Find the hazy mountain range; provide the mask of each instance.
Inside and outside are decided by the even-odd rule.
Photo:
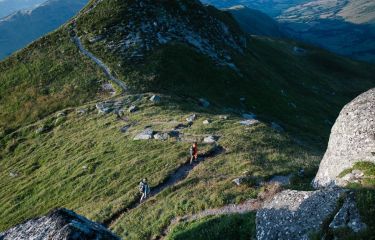
[[[5,17],[10,14],[11,14],[16,11],[24,9],[30,9],[35,7],[39,4],[40,4],[46,1],[47,0],[0,0],[0,18]]]
[[[11,54],[15,51],[23,47],[47,33],[57,28],[77,13],[88,1],[86,0],[50,0],[31,10],[20,10],[0,20],[0,59],[1,59]]]
[[[337,53],[359,60],[375,62],[375,1],[367,0],[345,0],[341,1],[333,0],[297,0],[293,1],[283,0],[278,1],[274,0],[229,0],[225,1],[213,0],[204,0],[205,3],[213,4],[218,7],[225,8],[239,4],[262,11],[275,19],[280,24],[279,29],[281,29],[287,37],[316,45]],[[241,21],[247,21],[242,18]]]

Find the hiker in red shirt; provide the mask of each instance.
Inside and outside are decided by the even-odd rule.
[[[198,158],[198,151],[197,142],[193,142],[195,143],[191,146],[189,152],[190,150],[190,164],[194,163],[193,162],[193,160],[197,160]]]

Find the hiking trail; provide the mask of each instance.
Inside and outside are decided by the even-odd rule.
[[[104,72],[107,77],[113,82],[119,86],[122,90],[123,91],[127,91],[127,87],[124,82],[118,79],[112,74],[110,69],[103,61],[98,58],[92,53],[85,48],[82,43],[76,32],[76,25],[77,24],[73,23],[73,29],[71,30],[72,36],[73,41],[78,48],[80,52],[89,58],[99,66]]]
[[[191,171],[199,164],[207,159],[212,158],[226,151],[222,146],[214,146],[211,150],[207,152],[200,155],[197,161],[190,165],[190,161],[185,163],[178,168],[169,176],[168,176],[166,180],[160,184],[156,186],[151,188],[151,192],[149,196],[142,204],[147,201],[152,197],[155,196],[165,189],[169,187],[177,184],[186,178]],[[119,210],[113,214],[107,219],[103,221],[103,226],[109,227],[113,225],[117,220],[121,218],[122,215],[128,212],[133,209],[137,208],[142,203],[139,203],[139,198],[136,198],[130,205],[126,207]]]

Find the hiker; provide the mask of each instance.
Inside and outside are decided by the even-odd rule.
[[[193,160],[197,160],[198,156],[198,151],[197,142],[194,142],[192,146],[191,146],[189,150],[190,154],[190,164],[194,163],[193,162]]]
[[[147,198],[150,193],[150,188],[147,182],[147,178],[145,178],[140,182],[139,187],[140,192],[142,195],[140,201],[141,204],[142,202],[142,201],[147,199]]]

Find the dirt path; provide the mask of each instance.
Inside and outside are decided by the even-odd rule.
[[[191,215],[187,215],[182,217],[177,217],[173,219],[172,220],[170,224],[164,231],[162,235],[159,239],[164,239],[168,234],[172,228],[173,227],[177,224],[184,222],[188,222],[200,219],[205,217],[212,216],[224,215],[233,214],[242,214],[255,211],[259,209],[262,205],[262,201],[257,199],[251,199],[241,204],[232,204],[219,208],[205,210],[199,213]]]
[[[75,24],[73,24],[73,28],[72,33],[73,37],[72,37],[75,44],[79,49],[81,53],[88,57],[89,58],[94,62],[103,70],[105,74],[110,80],[118,85],[122,90],[123,91],[127,91],[127,87],[125,84],[125,83],[113,76],[109,67],[93,54],[86,49],[85,48],[82,43],[80,39],[77,35],[75,28]]]
[[[221,146],[215,146],[209,151],[199,156],[199,161],[195,162],[192,165],[188,162],[182,165],[163,182],[159,185],[151,189],[151,193],[150,197],[154,196],[158,194],[165,189],[169,187],[177,184],[186,178],[191,170],[192,170],[199,164],[207,159],[217,156],[225,151]],[[113,225],[117,220],[121,218],[122,215],[139,206],[139,199],[137,199],[125,208],[119,210],[107,219],[103,221],[103,225],[109,227]]]

